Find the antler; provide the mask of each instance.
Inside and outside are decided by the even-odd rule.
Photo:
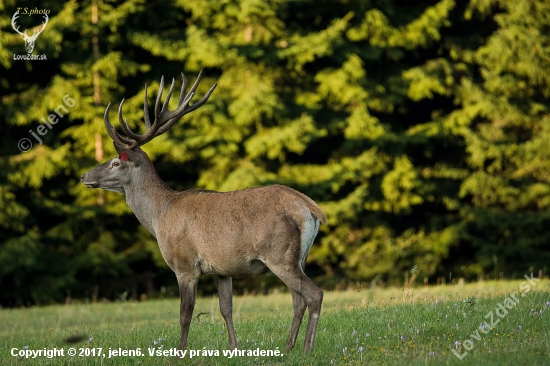
[[[19,13],[17,12],[13,15],[11,23],[12,27],[16,32],[24,37],[28,37],[28,35],[27,34],[20,31],[19,30],[19,26],[17,26],[16,21],[18,17],[19,19]]]
[[[144,119],[147,131],[144,135],[135,134],[123,119],[122,112],[123,99],[119,107],[118,114],[119,120],[122,128],[127,137],[120,135],[114,128],[110,122],[108,115],[111,103],[108,104],[104,116],[105,125],[107,132],[114,142],[129,149],[141,146],[167,131],[176,122],[183,116],[197,109],[206,102],[218,84],[216,82],[203,97],[191,106],[189,106],[189,102],[194,96],[202,76],[202,70],[187,95],[185,95],[188,83],[182,72],[183,84],[181,90],[177,108],[172,111],[167,109],[168,105],[174,86],[174,78],[162,107],[160,105],[164,84],[164,77],[161,78],[158,95],[155,104],[153,125],[150,121],[147,100],[147,85],[145,85],[144,110]]]
[[[43,14],[43,16],[45,20],[45,22],[43,22],[43,25],[41,30],[37,32],[34,28],[33,32],[33,36],[32,37],[30,37],[36,39],[40,33],[44,30],[48,22],[49,18],[46,14]]]
[[[40,33],[44,30],[48,22],[49,18],[46,14],[42,14],[45,20],[43,23],[42,29],[37,33],[36,29],[33,29],[33,34],[32,36],[28,36],[26,32],[27,31],[23,32],[19,31],[19,26],[17,26],[16,21],[19,17],[19,12],[15,12],[12,18],[11,24],[14,30],[19,34],[26,40],[28,39],[33,40],[37,38]]]

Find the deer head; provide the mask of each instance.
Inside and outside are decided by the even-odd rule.
[[[161,78],[158,95],[155,103],[153,124],[150,120],[148,108],[147,85],[145,85],[144,108],[144,120],[146,128],[145,134],[141,135],[134,132],[123,118],[122,110],[124,98],[120,104],[118,112],[119,121],[125,136],[121,135],[112,125],[109,118],[110,103],[108,104],[104,116],[106,131],[113,141],[119,156],[100,165],[81,176],[81,181],[89,188],[101,188],[125,194],[128,186],[140,182],[152,175],[156,177],[156,173],[147,155],[142,151],[140,147],[168,130],[183,116],[197,109],[206,102],[218,84],[216,82],[203,97],[191,106],[189,104],[194,95],[202,77],[202,70],[189,92],[185,95],[188,84],[187,80],[182,72],[183,83],[177,107],[174,111],[168,110],[169,101],[174,88],[174,79],[165,100],[161,105],[161,101],[164,85],[164,77]]]
[[[12,18],[11,24],[13,28],[17,33],[21,35],[25,43],[25,47],[28,54],[32,53],[35,45],[35,42],[38,36],[45,28],[48,22],[49,18],[46,14],[43,14],[44,20],[42,27],[39,31],[33,29],[33,36],[28,36],[26,32],[27,30],[24,32],[19,31],[19,27],[16,23],[17,18],[19,18],[19,12],[16,12]]]

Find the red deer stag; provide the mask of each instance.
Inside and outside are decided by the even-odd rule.
[[[309,351],[313,349],[324,292],[303,272],[306,258],[316,236],[320,222],[325,223],[325,214],[311,198],[289,187],[277,185],[226,192],[195,190],[178,192],[167,187],[157,174],[148,156],[139,147],[165,132],[184,115],[195,110],[205,103],[217,85],[213,85],[204,97],[190,107],[189,102],[194,95],[201,78],[202,71],[186,96],[187,82],[182,73],[183,83],[177,108],[171,111],[167,108],[174,85],[173,81],[164,103],[160,105],[163,88],[162,78],[154,110],[154,123],[150,122],[147,104],[147,89],[145,89],[144,118],[147,131],[142,136],[133,132],[122,117],[122,100],[118,112],[119,121],[126,136],[119,134],[109,122],[109,103],[104,114],[105,127],[119,155],[82,175],[81,180],[86,187],[110,190],[124,194],[128,205],[142,225],[157,239],[160,250],[167,264],[176,274],[181,297],[180,320],[181,328],[180,349],[185,349],[195,301],[199,277],[204,274],[213,274],[219,294],[220,311],[227,325],[230,349],[238,348],[232,317],[232,278],[254,277],[270,270],[291,289],[294,316],[286,345],[287,350],[294,347],[306,306],[309,308],[309,319],[303,349]]]

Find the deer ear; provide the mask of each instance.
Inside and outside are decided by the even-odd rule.
[[[120,156],[122,152],[126,150],[124,147],[114,142],[113,143],[113,144],[115,148],[115,149],[119,155]]]
[[[140,165],[143,161],[143,157],[139,152],[131,150],[126,149],[120,154],[119,158],[124,161],[128,161],[133,162],[136,166]]]
[[[124,148],[124,147],[115,143],[114,144],[115,148],[119,154],[119,159],[122,161],[130,161],[136,164],[136,165],[140,165],[143,161],[143,157],[139,152]],[[137,149],[141,151],[138,147]]]

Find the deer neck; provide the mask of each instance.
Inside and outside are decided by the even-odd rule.
[[[142,225],[154,236],[157,237],[157,231],[158,219],[167,206],[170,200],[175,192],[164,184],[156,172],[151,162],[146,162],[142,168],[135,175],[132,179],[130,184],[124,187],[126,199],[126,202]]]

